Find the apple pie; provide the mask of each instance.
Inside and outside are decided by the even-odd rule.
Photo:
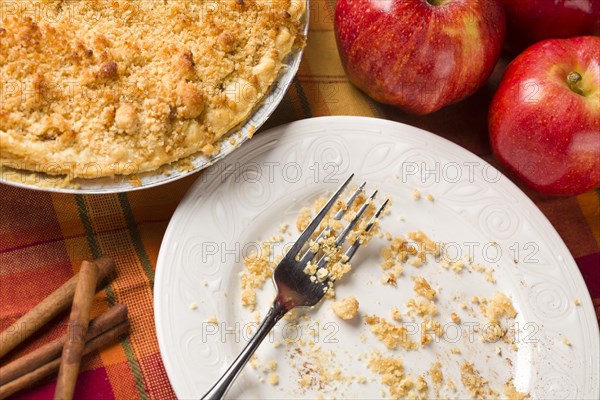
[[[218,150],[219,139],[246,120],[277,79],[286,56],[302,43],[301,20],[305,12],[306,0],[0,0],[0,164],[13,168],[76,177],[93,178],[151,171],[198,153],[209,155]]]

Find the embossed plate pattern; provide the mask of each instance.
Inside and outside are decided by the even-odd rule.
[[[397,288],[380,285],[379,253],[386,240],[377,238],[357,256],[353,269],[337,286],[338,296],[354,295],[361,303],[361,313],[388,317],[393,306],[403,309],[407,299],[413,296],[410,275],[423,275],[438,291],[441,319],[451,311],[462,312],[457,303],[474,295],[491,296],[495,290],[509,294],[518,313],[515,324],[520,336],[517,352],[501,341],[502,355],[497,355],[497,347],[463,335],[434,343],[423,352],[387,351],[360,322],[344,322],[335,317],[327,303],[309,313],[311,323],[318,323],[321,335],[314,339],[334,365],[341,365],[345,374],[365,375],[368,383],[324,384],[317,391],[300,388],[297,380],[311,371],[298,370],[291,354],[299,344],[278,346],[265,342],[258,352],[259,361],[278,360],[279,386],[258,381],[267,375],[247,367],[230,393],[231,398],[315,398],[318,393],[339,398],[378,398],[382,387],[377,377],[368,372],[365,360],[358,361],[356,356],[374,349],[403,358],[408,374],[426,374],[433,361],[441,361],[446,379],[452,379],[459,385],[458,393],[446,393],[453,398],[469,396],[460,387],[459,365],[471,360],[499,393],[510,378],[519,390],[528,391],[533,398],[598,398],[599,385],[599,335],[593,305],[578,269],[570,253],[547,219],[515,185],[484,161],[464,149],[444,139],[413,127],[382,120],[354,117],[329,117],[301,121],[266,132],[244,145],[242,149],[204,172],[178,208],[169,226],[159,254],[155,287],[155,319],[161,353],[171,382],[179,398],[201,398],[246,342],[235,329],[254,319],[250,312],[241,307],[238,273],[244,269],[241,256],[256,248],[256,241],[268,239],[282,222],[289,223],[294,234],[285,238],[289,242],[297,236],[294,222],[299,210],[320,195],[335,188],[351,172],[394,199],[391,215],[382,220],[382,229],[396,235],[419,229],[466,256],[465,248],[471,248],[474,260],[495,268],[496,285],[486,282],[476,273],[454,274],[433,263],[417,268],[406,266]],[[260,317],[264,316],[274,289],[268,281],[259,297]],[[434,201],[411,199],[412,188],[434,195]],[[288,323],[275,329],[274,340],[281,334],[290,339]],[[453,346],[461,349],[460,356],[450,353]],[[214,316],[218,319],[217,326],[206,322]],[[471,319],[466,313],[462,315],[464,323]]]

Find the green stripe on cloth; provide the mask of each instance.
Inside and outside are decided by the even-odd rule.
[[[296,91],[297,92],[301,107],[305,117],[309,118],[313,117],[312,111],[306,95],[298,78],[297,76],[293,81],[293,84]]]
[[[88,244],[93,258],[96,259],[101,257],[102,255],[99,245],[94,234],[90,218],[89,217],[85,203],[85,199],[80,195],[76,195],[75,198],[77,204],[79,215],[84,227]],[[102,283],[105,288],[109,307],[113,307],[116,303],[114,291],[108,278],[105,278]]]
[[[86,209],[85,200],[82,195],[76,195],[75,199],[79,213],[80,218],[84,227],[86,234],[86,238],[91,251],[91,254],[94,259],[101,258],[101,252],[97,241],[94,235],[93,230],[89,216]]]
[[[79,213],[80,218],[84,227],[87,241],[94,259],[102,256],[99,244],[94,233],[84,197],[81,195],[76,195],[75,198]],[[149,399],[142,374],[136,358],[133,351],[129,337],[127,336],[121,340],[121,345],[123,349],[134,378],[139,397],[144,400]],[[113,307],[116,303],[114,290],[107,278],[103,283],[105,288],[108,303],[109,307]]]
[[[131,239],[133,243],[137,255],[149,280],[152,290],[154,285],[155,272],[149,257],[146,251],[134,217],[130,203],[127,195],[122,193],[118,195],[120,205],[123,210]]]
[[[148,400],[149,398],[146,390],[146,386],[138,363],[133,350],[129,336],[126,336],[121,342],[125,354],[130,366],[130,368],[134,376],[136,388],[141,399]]]

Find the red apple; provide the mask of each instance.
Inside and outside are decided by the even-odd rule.
[[[413,114],[427,114],[468,97],[476,91],[490,75],[499,57],[505,33],[504,13],[498,0],[338,0],[336,6],[335,29],[339,52],[348,77],[357,86],[377,101],[395,106]]]
[[[521,50],[541,40],[552,38],[566,38],[587,35],[600,35],[600,1],[596,0],[502,0],[505,8],[507,24],[507,42],[512,50]]]
[[[585,36],[569,39],[551,39],[533,45],[515,59],[507,68],[491,105],[489,120],[491,142],[494,152],[499,159],[536,191],[547,194],[576,195],[600,186],[600,37]]]

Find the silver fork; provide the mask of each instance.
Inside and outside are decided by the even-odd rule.
[[[311,280],[311,276],[304,272],[308,262],[312,261],[319,252],[314,252],[309,249],[300,257],[300,253],[336,201],[352,180],[355,174],[352,174],[338,189],[323,207],[279,263],[274,271],[273,277],[277,290],[277,295],[268,313],[256,332],[246,346],[213,387],[204,395],[203,400],[222,399],[243,368],[265,338],[280,319],[288,312],[297,307],[310,307],[316,305],[324,296],[333,278],[329,276],[323,280]],[[336,237],[335,245],[339,247],[344,243],[348,235],[352,231],[376,196],[376,190],[361,206],[356,215]],[[346,203],[346,207],[341,209],[335,214],[334,219],[341,220],[345,213],[356,200],[364,188],[365,182],[350,196]],[[389,200],[386,200],[373,216],[365,227],[364,232],[368,233],[374,228],[377,219],[385,209]],[[361,240],[357,239],[347,249],[344,254],[346,262],[350,261],[361,245]],[[325,268],[328,262],[325,254],[317,262],[317,269]],[[326,227],[316,241],[328,235],[331,227]]]

